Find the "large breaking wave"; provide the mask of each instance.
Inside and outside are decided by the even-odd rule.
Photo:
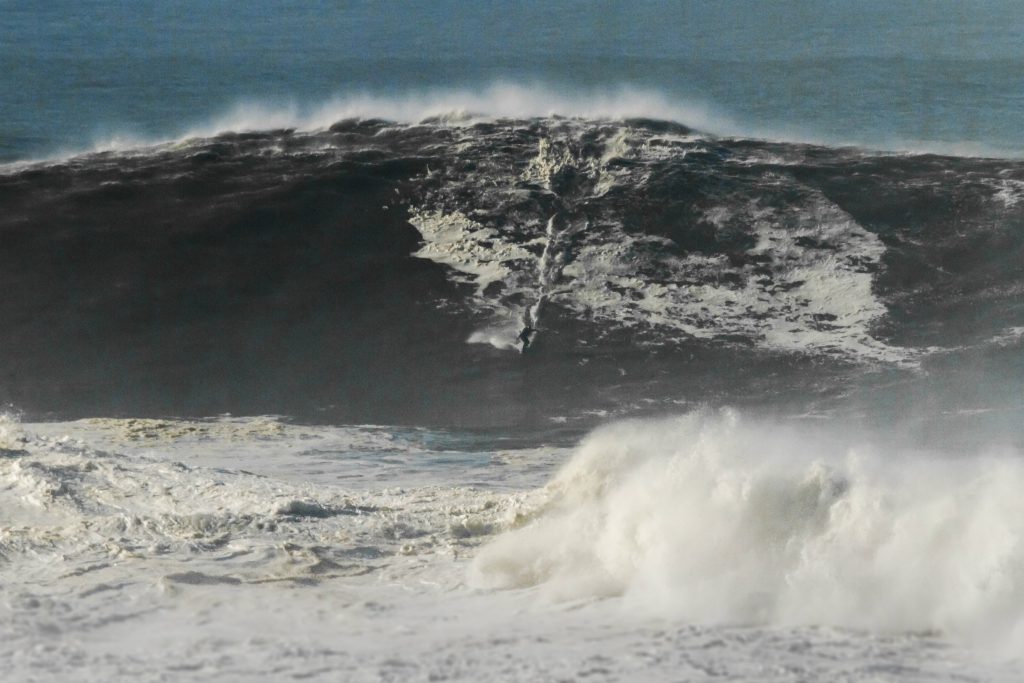
[[[513,118],[448,115],[410,122],[348,117],[322,129],[229,133],[123,152],[109,151],[51,163],[9,167],[1,177],[3,261],[4,321],[0,398],[34,414],[66,416],[164,414],[187,415],[280,413],[317,420],[491,427],[589,424],[605,415],[676,411],[682,405],[726,403],[791,414],[936,415],[1006,427],[1018,418],[1020,367],[1024,165],[1010,160],[874,153],[856,149],[716,137],[676,123],[643,118],[526,117],[540,102],[526,102]],[[528,355],[512,353],[524,323],[540,330]],[[423,114],[424,103],[412,103],[405,119]],[[639,97],[640,109],[662,110]]]

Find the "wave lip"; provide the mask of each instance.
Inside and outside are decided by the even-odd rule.
[[[698,413],[659,422],[632,422],[610,425],[593,433],[547,487],[531,521],[497,539],[478,554],[469,573],[474,585],[490,588],[540,586],[548,597],[559,600],[620,596],[635,607],[698,622],[816,624],[889,631],[939,631],[980,643],[997,643],[1010,651],[1024,640],[1024,513],[1017,493],[1024,484],[1024,468],[1017,457],[978,457],[966,461],[865,451],[847,447],[819,433],[748,421],[728,410],[722,414]]]
[[[485,121],[555,117],[621,121],[632,119],[669,121],[718,137],[834,147],[851,147],[897,154],[1016,159],[1024,155],[1022,148],[1000,146],[980,140],[950,141],[908,138],[884,134],[825,134],[794,121],[784,125],[767,124],[759,120],[747,120],[701,97],[673,95],[659,89],[622,82],[603,86],[569,87],[538,81],[497,80],[481,87],[438,87],[383,93],[365,89],[342,92],[322,102],[304,102],[294,99],[276,100],[253,98],[242,100],[204,120],[190,121],[171,131],[142,133],[138,130],[114,130],[93,136],[91,141],[32,158],[18,159],[0,164],[0,170],[69,159],[96,153],[131,153],[161,145],[174,144],[226,134],[291,129],[303,132],[318,132],[346,119],[380,119],[399,124],[430,123],[457,126]]]
[[[0,169],[20,169],[38,163],[56,162],[98,153],[132,153],[155,147],[211,138],[228,133],[247,133],[289,129],[304,132],[324,131],[340,121],[355,119],[375,119],[403,125],[425,122],[454,126],[470,125],[482,121],[556,116],[574,118],[616,120],[635,118],[669,120],[709,131],[739,131],[739,127],[730,123],[728,117],[699,102],[687,102],[669,97],[657,90],[623,84],[602,88],[568,90],[542,84],[498,81],[481,88],[438,88],[407,91],[399,94],[381,94],[366,90],[343,93],[322,102],[243,100],[204,121],[192,122],[164,134],[147,134],[124,131],[97,135],[87,144],[34,158],[16,160],[0,164]]]
[[[207,121],[191,125],[168,138],[154,138],[151,143],[210,137],[229,132],[250,132],[289,128],[304,131],[321,131],[344,119],[381,119],[401,124],[414,124],[427,121],[449,125],[470,125],[482,121],[555,117],[621,121],[632,119],[675,123],[717,137],[833,147],[852,147],[881,152],[914,155],[940,155],[971,158],[1020,158],[1024,153],[1021,148],[1004,148],[981,141],[949,141],[904,138],[887,135],[828,135],[800,126],[798,121],[782,127],[747,121],[701,98],[673,96],[655,88],[622,83],[599,87],[561,87],[540,82],[497,81],[480,88],[434,88],[384,94],[366,90],[347,92],[320,103],[242,101]],[[93,151],[109,149],[126,150],[145,141],[137,135],[121,135],[94,142]]]

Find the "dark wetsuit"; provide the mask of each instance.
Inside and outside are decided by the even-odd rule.
[[[522,350],[525,351],[530,345],[530,335],[537,330],[529,326],[525,326],[519,335],[518,338],[523,344]]]

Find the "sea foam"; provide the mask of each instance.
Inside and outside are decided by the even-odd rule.
[[[546,487],[544,496],[527,523],[499,537],[479,553],[469,570],[473,585],[489,588],[541,587],[542,594],[555,601],[621,597],[630,608],[701,623],[741,623],[816,624],[884,631],[936,631],[976,643],[1012,648],[1024,640],[1024,527],[1024,463],[1007,453],[961,459],[944,455],[903,454],[850,446],[852,438],[746,420],[727,410],[718,414],[700,412],[669,420],[622,422],[595,431]]]

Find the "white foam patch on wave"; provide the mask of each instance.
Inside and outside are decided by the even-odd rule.
[[[516,269],[516,263],[531,259],[532,255],[520,245],[512,244],[501,240],[497,231],[479,224],[460,212],[422,211],[413,210],[408,220],[416,227],[424,238],[424,245],[412,255],[446,265],[464,277],[456,277],[457,280],[475,285],[477,296],[481,298],[488,285],[507,279]]]
[[[574,295],[577,304],[601,318],[629,325],[651,325],[672,328],[692,337],[710,339],[725,335],[739,335],[767,348],[791,351],[836,350],[853,358],[903,362],[908,351],[890,347],[870,337],[870,323],[887,311],[872,293],[872,275],[863,269],[865,264],[878,264],[884,249],[880,241],[837,208],[821,200],[808,206],[779,210],[750,205],[709,215],[709,223],[741,220],[754,227],[758,242],[750,253],[765,258],[774,278],[745,277],[742,287],[722,281],[719,276],[732,270],[725,256],[694,254],[674,257],[667,248],[662,254],[648,256],[660,282],[648,282],[636,268],[638,254],[657,252],[662,240],[624,236],[617,241],[585,247],[564,273],[574,279],[574,293],[556,297],[561,302]],[[811,239],[828,248],[811,249],[800,246],[800,241]]]
[[[498,327],[513,326],[512,320],[537,324],[541,305],[554,304],[580,317],[610,324],[610,329],[659,330],[660,334],[637,337],[637,343],[662,343],[675,339],[740,338],[761,348],[791,352],[828,353],[859,361],[877,361],[913,366],[922,351],[891,346],[871,336],[873,323],[887,312],[873,290],[873,273],[880,270],[885,249],[882,241],[824,196],[781,174],[768,174],[745,189],[746,195],[721,197],[718,205],[707,211],[703,221],[720,234],[747,233],[756,241],[746,252],[747,262],[736,265],[726,253],[682,252],[666,237],[640,233],[609,209],[595,222],[573,216],[574,207],[581,201],[599,199],[618,186],[621,191],[643,193],[653,164],[703,151],[699,140],[652,134],[610,122],[599,128],[604,153],[587,156],[574,147],[584,125],[568,123],[552,129],[553,139],[541,138],[536,156],[518,173],[504,161],[475,164],[478,170],[444,180],[452,190],[440,192],[439,209],[429,204],[412,210],[410,221],[422,234],[425,245],[413,254],[451,267],[453,279],[475,285],[474,307],[492,314]],[[550,180],[567,171],[590,182],[582,196],[560,196],[564,225],[557,230],[547,216],[509,218],[501,225],[485,226],[469,217],[475,211],[515,205],[521,199],[524,185],[540,186],[557,196]],[[486,136],[467,137],[463,145],[488,144]],[[477,207],[454,190],[476,195]],[[774,194],[787,195],[785,203],[772,202]],[[633,162],[627,166],[611,162],[624,159]]]
[[[1019,344],[1024,338],[1024,326],[1008,327],[997,335],[988,340],[988,343],[1004,347]]]
[[[475,331],[468,337],[467,343],[476,344],[485,344],[501,350],[514,350],[518,348],[517,343],[517,337],[519,330],[513,325],[490,327]]]
[[[1010,209],[1024,201],[1024,180],[1020,180],[1011,178],[1001,178],[1001,179],[990,181],[986,183],[995,190],[994,199],[1000,202],[1005,208]]]
[[[594,432],[548,486],[532,520],[482,549],[473,562],[470,579],[478,586],[496,588],[542,586],[546,595],[559,601],[621,596],[629,605],[665,616],[706,623],[826,624],[886,631],[937,631],[1015,652],[1024,641],[1024,506],[1018,493],[1024,486],[1024,463],[1019,454],[947,456],[882,452],[852,448],[824,434],[746,421],[728,412],[718,415],[699,413],[660,422],[631,422],[611,425]]]

